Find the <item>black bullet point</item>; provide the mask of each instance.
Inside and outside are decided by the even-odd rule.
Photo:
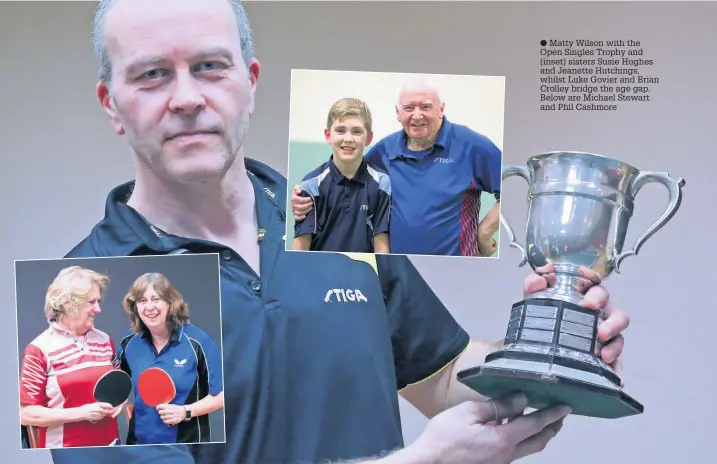
[[[544,47],[545,46],[547,45],[547,41],[545,40],[541,40],[540,45]]]

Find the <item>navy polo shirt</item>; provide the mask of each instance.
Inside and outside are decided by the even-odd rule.
[[[295,237],[312,234],[311,251],[327,251],[372,253],[374,249],[373,239],[375,235],[389,232],[391,205],[391,184],[387,174],[371,165],[364,158],[354,177],[350,179],[345,177],[334,164],[332,155],[329,160],[306,175],[301,182],[302,196],[310,196],[313,201],[313,207],[305,219],[295,222]]]
[[[116,187],[107,198],[105,217],[68,256],[77,257],[219,252],[220,257],[226,436],[226,444],[158,445],[51,450],[55,464],[126,463],[215,464],[315,463],[371,457],[403,446],[397,390],[435,374],[464,350],[470,339],[405,256],[339,253],[299,253],[285,250],[285,225],[286,179],[264,164],[246,158],[245,164],[254,187],[259,227],[265,230],[261,243],[260,277],[232,250],[213,242],[169,235],[150,225],[126,203],[132,189],[132,182]]]
[[[209,395],[215,396],[222,392],[222,359],[216,342],[205,332],[192,324],[184,324],[173,331],[167,345],[158,353],[149,334],[129,331],[122,339],[117,349],[117,353],[121,369],[131,376],[135,398],[133,413],[129,423],[126,445],[143,444],[194,443],[211,441],[211,432],[209,418],[207,414],[169,426],[162,421],[156,408],[146,405],[138,393],[137,387],[139,375],[150,367],[160,368],[169,374],[173,381],[176,391],[175,398],[169,403],[177,405],[189,405],[198,401]]]
[[[392,187],[392,211],[390,239],[392,253],[461,256],[479,256],[477,235],[478,231],[481,192],[493,193],[499,201],[501,181],[502,154],[495,144],[486,137],[465,126],[452,123],[445,116],[433,147],[422,151],[412,151],[407,148],[407,135],[401,130],[387,136],[374,145],[364,157],[390,175]]]

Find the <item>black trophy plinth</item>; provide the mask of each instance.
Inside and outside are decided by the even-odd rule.
[[[513,305],[503,348],[487,356],[485,364],[458,372],[458,380],[483,396],[492,398],[515,392],[525,393],[529,400],[529,407],[539,409],[558,403],[570,405],[572,414],[600,418],[619,418],[643,413],[644,407],[620,389],[621,379],[595,354],[597,346],[597,328],[600,313],[569,302],[544,298],[529,298]]]

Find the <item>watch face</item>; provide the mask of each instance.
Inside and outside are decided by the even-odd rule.
[[[187,420],[191,419],[191,412],[188,410],[186,410],[185,415],[185,420]]]

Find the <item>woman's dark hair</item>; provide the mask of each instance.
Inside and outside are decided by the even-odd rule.
[[[137,301],[143,298],[147,288],[152,287],[159,297],[167,303],[168,309],[166,323],[170,333],[183,324],[190,322],[188,304],[184,302],[182,295],[177,291],[163,274],[157,273],[146,273],[135,280],[125,297],[122,304],[129,317],[132,330],[136,333],[144,333],[150,336],[149,331],[139,316],[137,309]]]

